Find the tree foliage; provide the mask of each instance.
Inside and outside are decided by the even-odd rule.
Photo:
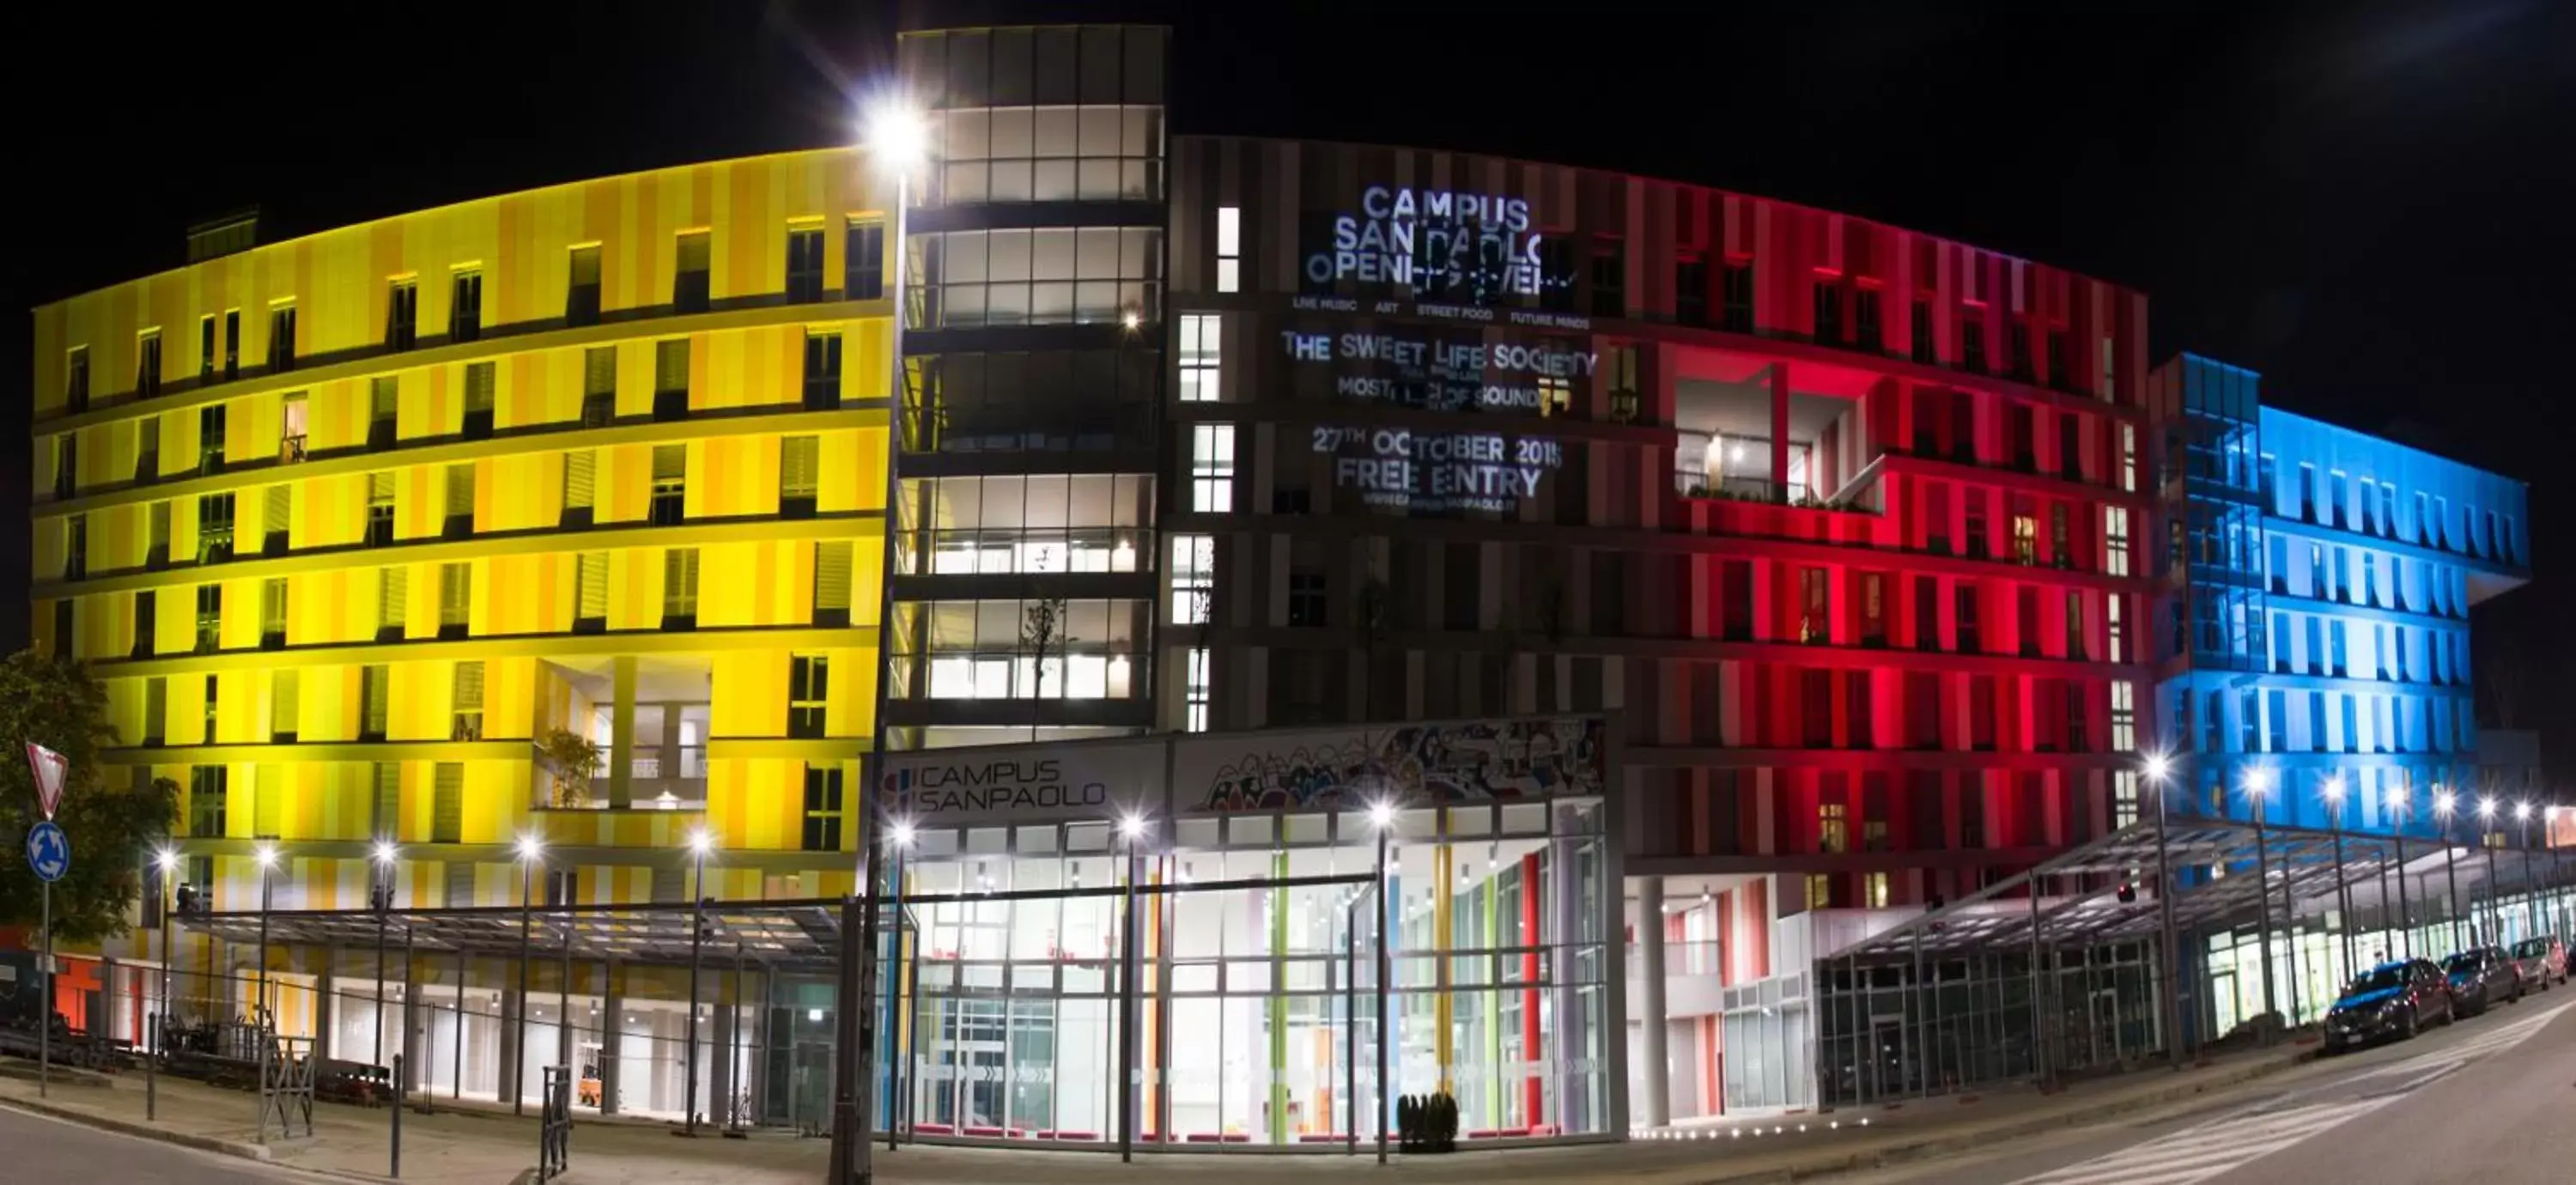
[[[101,750],[119,742],[109,719],[106,691],[80,663],[24,650],[0,661],[0,742],[11,750],[0,761],[0,833],[5,833],[9,851],[0,854],[0,923],[35,927],[40,919],[42,885],[24,859],[25,834],[42,815],[22,742],[33,741],[62,753],[68,762],[64,794],[55,820],[68,836],[74,857],[69,872],[53,886],[52,915],[57,941],[89,942],[124,934],[141,887],[142,870],[152,849],[165,842],[176,819],[177,786],[166,778],[145,785],[113,784],[101,762]]]

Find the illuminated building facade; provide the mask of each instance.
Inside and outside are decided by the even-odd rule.
[[[687,901],[685,837],[703,828],[721,852],[703,892],[727,899],[835,894],[850,887],[860,760],[872,748],[892,335],[885,236],[893,194],[858,151],[843,148],[673,168],[489,198],[254,247],[245,228],[210,233],[189,265],[37,309],[35,643],[86,660],[113,700],[111,765],[181,785],[180,874],[222,911],[259,908],[255,844],[276,845],[275,908],[365,908],[373,843],[398,845],[397,899],[405,905],[518,905],[527,878],[542,902]],[[511,1043],[476,999],[460,1042],[447,1016],[431,1042],[469,1091],[510,1096]],[[627,1093],[635,1110],[677,1112],[676,1004],[628,1009],[641,1039]],[[63,993],[75,1022],[139,1037],[146,995],[133,968],[83,970],[103,994]],[[218,970],[251,957],[141,930],[103,955]],[[331,1030],[311,993],[277,990],[271,999],[288,1031]],[[538,749],[557,731],[596,742],[602,762],[589,778]],[[686,994],[640,970],[593,991],[591,1003]],[[271,959],[284,986],[328,983],[318,952]],[[522,835],[544,842],[542,875],[530,877],[510,846]],[[343,1005],[338,1023],[363,1034],[374,1022]],[[159,884],[147,886],[146,925],[158,921]],[[454,1003],[451,974],[428,1001]]]

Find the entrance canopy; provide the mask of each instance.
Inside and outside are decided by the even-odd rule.
[[[1826,958],[1937,957],[2028,949],[2033,942],[2076,945],[2133,940],[2157,935],[2160,927],[2158,824],[2147,819],[2065,853],[1936,910],[1932,910],[1831,952]],[[2278,903],[2286,878],[2292,902],[2336,902],[2339,884],[2352,899],[2378,900],[2383,876],[2454,875],[2463,889],[2485,878],[2489,861],[2476,849],[2454,847],[2447,862],[2442,844],[2420,840],[2405,841],[2402,871],[2398,840],[2384,835],[2340,833],[2341,877],[2338,881],[2336,832],[2267,826],[2259,833],[2249,824],[2196,820],[2167,827],[2163,855],[2181,874],[2172,902],[2177,931],[2255,916],[2258,891]],[[2521,852],[2497,852],[2497,880],[2510,882],[2520,876]],[[2270,880],[2257,876],[2266,865]]]

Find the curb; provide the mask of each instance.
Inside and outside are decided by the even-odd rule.
[[[147,1139],[253,1161],[273,1163],[271,1148],[261,1145],[165,1129],[151,1125],[64,1107],[40,1101],[11,1098],[0,1100],[0,1106],[128,1136]]]
[[[1968,1132],[1930,1134],[1921,1139],[1873,1150],[1824,1155],[1792,1165],[1694,1179],[1694,1185],[1768,1185],[1931,1159],[1994,1142],[2007,1141],[2149,1109],[2265,1078],[2315,1059],[2313,1051],[2304,1051],[2289,1057],[2272,1059],[2214,1079],[2147,1092],[2131,1097]]]

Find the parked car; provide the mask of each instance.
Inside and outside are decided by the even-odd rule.
[[[2568,980],[2567,950],[2557,937],[2535,937],[2519,942],[2512,951],[2524,984],[2545,990],[2553,983],[2564,983]]]
[[[2385,962],[2355,977],[2332,1007],[2325,1021],[2323,1043],[2326,1054],[2338,1054],[2353,1046],[2385,1038],[2407,1039],[2436,1019],[2446,1024],[2455,1019],[2453,995],[2443,972],[2430,961],[2417,959]]]
[[[2452,994],[2462,1013],[2473,1016],[2482,1014],[2499,1001],[2519,1001],[2523,993],[2521,977],[2512,958],[2499,948],[2485,947],[2455,953],[2444,960],[2443,969],[2448,977]]]

